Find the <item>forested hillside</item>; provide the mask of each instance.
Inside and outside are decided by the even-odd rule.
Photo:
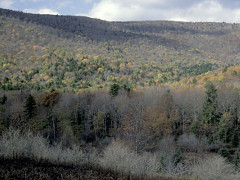
[[[7,90],[15,90],[33,88],[37,90],[53,88],[69,91],[73,91],[77,92],[82,89],[89,88],[103,87],[112,83],[117,83],[129,89],[133,89],[137,86],[151,86],[168,82],[173,82],[178,81],[182,78],[197,75],[221,68],[238,64],[239,60],[239,36],[240,27],[238,24],[216,23],[189,23],[160,21],[150,22],[108,22],[85,17],[57,16],[29,14],[1,9],[0,12],[1,24],[0,28],[1,32],[0,59],[1,81],[0,88]]]
[[[99,178],[110,177],[132,179],[143,177],[147,179],[161,178],[172,179],[239,179],[240,165],[239,139],[240,129],[240,25],[224,23],[195,23],[163,21],[123,22],[110,22],[86,17],[28,14],[4,9],[0,9],[0,161],[7,164],[0,167],[0,177],[5,179],[15,177],[19,172],[25,178],[25,172],[38,177],[60,177],[73,178],[86,177]],[[26,163],[37,164],[33,170],[20,163],[21,159]],[[49,173],[43,166],[48,166],[54,168],[54,174]],[[78,167],[82,170],[76,175],[74,173]],[[20,169],[10,163],[20,164]]]

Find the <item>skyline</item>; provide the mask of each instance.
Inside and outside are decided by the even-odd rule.
[[[9,9],[31,13],[42,14],[52,14],[81,16],[85,16],[111,21],[129,21],[152,20],[171,20],[175,21],[198,22],[217,22],[240,23],[240,1],[236,0],[197,0],[193,1],[189,0],[151,0],[147,1],[143,0],[132,0],[130,1],[124,0],[70,0],[66,1],[56,0],[0,0],[0,8],[4,8]]]

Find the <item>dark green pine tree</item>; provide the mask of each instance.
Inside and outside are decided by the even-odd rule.
[[[230,157],[231,159],[230,154],[227,148],[225,147],[223,147],[219,149],[218,154],[225,158],[229,161],[230,161]]]
[[[120,88],[119,84],[115,83],[111,85],[109,93],[112,97],[114,97],[118,95],[118,92]]]
[[[4,93],[3,97],[0,98],[0,104],[4,105],[7,100],[7,97]]]
[[[232,147],[236,148],[237,147],[239,146],[239,137],[237,129],[236,128],[232,136],[231,143]]]
[[[201,120],[205,123],[210,124],[215,124],[217,121],[217,116],[216,112],[217,106],[217,90],[213,83],[209,81],[205,86],[206,90],[206,92],[205,90],[206,95],[205,99],[203,103],[202,114]]]
[[[32,119],[30,118],[34,117],[36,108],[36,102],[33,96],[30,94],[26,100],[26,102],[24,108],[25,110],[24,111],[26,114],[27,119]]]
[[[176,167],[177,165],[177,164],[181,162],[183,159],[182,152],[178,149],[175,154],[173,158],[173,162]]]

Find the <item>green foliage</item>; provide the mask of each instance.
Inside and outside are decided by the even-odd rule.
[[[164,157],[161,155],[159,159],[158,170],[158,172],[163,173],[164,173],[166,168],[165,161]]]
[[[0,134],[1,136],[6,129],[7,129],[8,125],[8,124],[5,118],[4,119],[5,113],[5,109],[0,106]]]
[[[223,73],[227,72],[228,68],[226,65],[222,71],[222,73]]]
[[[105,116],[104,112],[99,111],[97,115],[95,117],[94,115],[93,121],[94,119],[93,124],[94,128],[95,136],[97,136],[101,138],[105,138],[103,137],[106,136],[106,132],[107,128],[106,127]]]
[[[113,97],[117,96],[118,94],[118,92],[120,88],[119,84],[115,83],[110,86],[109,94]]]
[[[125,82],[122,87],[123,87],[124,90],[128,92],[132,91],[133,87],[132,85],[126,82]]]
[[[209,81],[205,86],[206,90],[205,92],[206,94],[205,101],[204,99],[202,110],[202,115],[201,119],[204,123],[211,124],[216,124],[218,120],[217,117],[217,111],[216,113],[217,105],[217,90],[215,86],[212,82]]]
[[[195,120],[191,123],[190,130],[195,133],[198,131],[198,130],[200,126],[199,125],[199,121]]]
[[[237,71],[234,70],[232,73],[233,76],[237,76],[238,75]]]
[[[7,96],[4,94],[0,99],[0,104],[4,105],[7,100]]]
[[[83,126],[86,118],[85,115],[86,115],[85,108],[80,105],[78,105],[75,111],[71,113],[70,122],[72,124],[70,124],[73,131],[74,135],[78,135],[81,134],[83,130]]]
[[[229,113],[225,113],[223,117],[220,120],[218,127],[218,137],[222,142],[227,143],[231,142],[233,133],[233,125],[231,120],[228,116]]]
[[[219,149],[218,154],[225,158],[229,161],[230,161],[231,157],[229,152],[227,148],[225,147],[223,147]]]
[[[173,163],[176,167],[181,161],[182,163],[183,158],[182,153],[180,149],[177,149],[177,150],[174,156],[173,157]]]
[[[200,63],[202,64],[198,64],[184,68],[184,74],[189,75],[187,74],[194,75],[199,75],[205,73],[209,71],[212,71],[213,67],[213,64],[211,63]]]
[[[197,80],[194,78],[192,81],[192,82],[195,86],[197,84]]]
[[[235,129],[232,136],[231,143],[232,147],[237,148],[239,145],[239,136],[238,131],[239,130]]]
[[[24,108],[25,109],[24,111],[26,114],[26,118],[29,119],[33,118],[35,114],[36,108],[36,102],[33,96],[30,94],[26,100]]]
[[[240,157],[239,150],[238,150],[234,152],[233,163],[237,171],[240,172]]]

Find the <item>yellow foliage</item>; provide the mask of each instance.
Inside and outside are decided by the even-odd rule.
[[[104,69],[102,68],[98,68],[98,72],[101,73],[105,72],[104,71]]]
[[[226,119],[230,119],[231,117],[230,113],[229,112],[225,112],[223,115],[224,118]]]
[[[52,79],[48,79],[46,82],[46,84],[50,84],[54,82],[54,80]]]
[[[47,75],[43,77],[45,78],[44,79],[45,81],[49,79],[49,76]]]
[[[152,128],[153,126],[153,131],[159,136],[163,134],[164,132],[164,135],[170,135],[172,132],[172,123],[171,119],[167,118],[167,114],[165,112],[158,114],[158,118],[154,119],[153,121]]]
[[[124,68],[125,66],[124,62],[123,64],[122,62],[120,65],[120,68]]]
[[[89,60],[85,58],[85,59],[82,60],[82,62],[88,62]]]
[[[9,74],[10,72],[11,74],[10,70],[5,70],[5,73]]]
[[[35,51],[38,50],[39,46],[33,46],[33,48]]]
[[[39,77],[39,74],[36,74],[32,77],[35,79]]]
[[[127,65],[127,67],[131,66],[133,64],[129,62]]]
[[[95,56],[93,57],[94,61],[98,60],[99,56]]]
[[[58,100],[60,95],[60,93],[56,91],[52,91],[54,92],[47,92],[41,95],[37,98],[37,104],[40,105],[46,106],[46,107],[54,105]]]
[[[76,56],[79,60],[80,58],[81,60],[82,56],[81,54],[77,54]]]
[[[28,60],[35,61],[36,57],[32,56],[29,58],[30,59]]]
[[[3,64],[3,70],[4,70],[8,69],[8,65],[7,64]]]
[[[124,75],[123,77],[122,75],[121,81],[123,82],[127,82],[128,81],[128,77]]]

